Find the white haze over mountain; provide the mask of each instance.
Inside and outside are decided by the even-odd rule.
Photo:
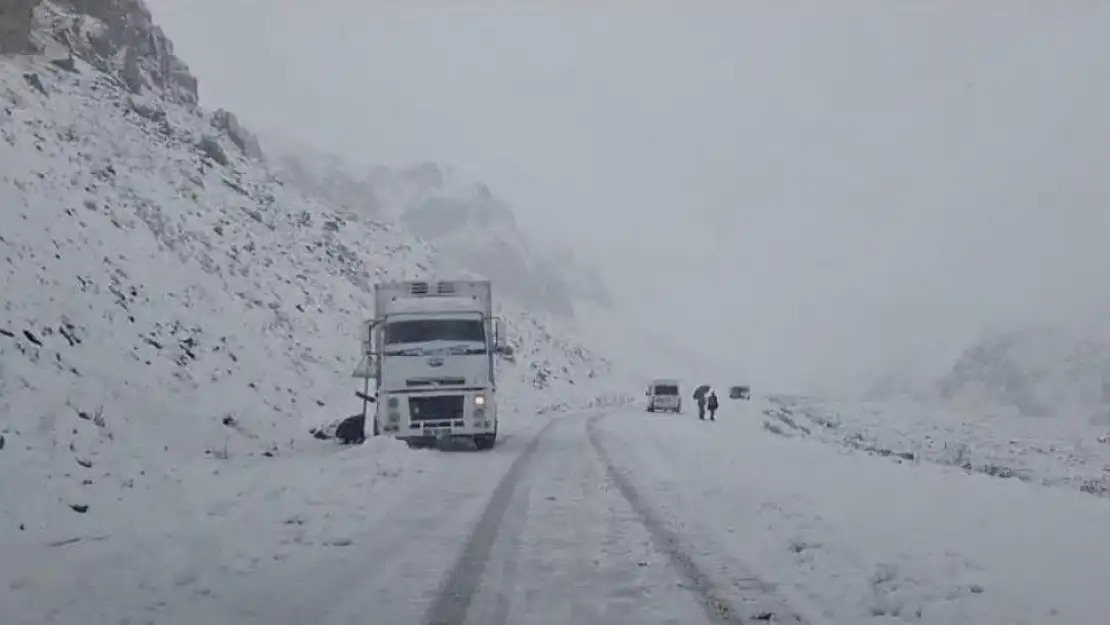
[[[612,300],[607,287],[594,267],[581,264],[571,250],[553,247],[520,230],[512,207],[494,194],[487,185],[467,179],[451,168],[428,162],[393,168],[378,166],[363,172],[337,155],[325,153],[273,133],[263,140],[269,161],[291,183],[365,216],[397,223],[410,233],[434,244],[467,269],[495,280],[501,292],[544,311],[571,319],[584,303],[608,308]]]
[[[1079,320],[1097,316],[1110,299],[1107,281],[1110,181],[1105,175],[1110,131],[1110,4],[1084,2],[846,2],[709,4],[531,3],[527,9],[496,3],[415,3],[353,1],[152,0],[152,9],[205,85],[202,100],[237,111],[249,126],[278,129],[360,165],[436,162],[458,166],[515,208],[520,224],[574,244],[576,255],[599,264],[617,300],[642,326],[749,373],[752,382],[784,389],[845,389],[903,359],[930,388],[987,329],[1049,324],[1075,331]]]

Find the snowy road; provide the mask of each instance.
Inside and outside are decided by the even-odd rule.
[[[245,466],[176,510],[165,491],[110,521],[105,529],[68,545],[5,545],[5,562],[22,562],[0,574],[0,620],[7,624],[47,623],[92,625],[114,623],[194,624],[198,622],[271,625],[373,623],[433,623],[447,625],[684,624],[741,622],[737,611],[689,557],[678,540],[604,461],[604,446],[588,426],[599,414],[582,412],[516,428],[491,454],[398,450],[388,441],[317,457],[276,459],[255,467]],[[374,458],[388,446],[388,459]]]
[[[1096,625],[1110,609],[1103,582],[1110,574],[1110,545],[1102,538],[1110,513],[1104,501],[1073,493],[960,473],[933,466],[901,465],[809,441],[782,439],[763,430],[755,401],[730,403],[717,423],[702,423],[688,415],[578,413],[514,424],[503,444],[488,453],[412,451],[388,440],[221,469],[219,480],[181,477],[182,492],[153,491],[71,543],[37,538],[0,544],[0,622],[98,625],[123,623],[268,625],[400,623],[455,625],[632,625],[765,622],[851,625],[866,623]]]
[[[664,527],[626,481],[606,462],[605,447],[589,425],[597,418],[579,415],[553,421],[534,446],[519,459],[500,486],[425,622],[477,625],[563,625],[570,623],[589,625],[636,625],[747,622],[689,557],[680,540]]]

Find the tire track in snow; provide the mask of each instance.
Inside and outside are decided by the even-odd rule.
[[[533,458],[542,438],[560,420],[556,418],[548,422],[533,438],[516,459],[502,478],[466,543],[463,551],[450,570],[441,589],[427,611],[423,622],[429,625],[463,625],[498,536],[498,532],[513,501],[518,485],[532,468]]]
[[[664,553],[683,577],[689,590],[697,596],[709,622],[730,625],[743,625],[752,621],[793,623],[800,625],[805,623],[800,616],[790,612],[784,614],[758,611],[750,615],[743,615],[720,587],[700,568],[691,555],[691,549],[679,535],[668,528],[664,522],[646,502],[625,474],[617,469],[601,440],[595,424],[607,415],[600,415],[590,419],[587,426],[589,439],[603,463],[610,478],[622,495],[627,500],[655,541],[658,549]],[[736,589],[742,593],[741,599],[745,604],[764,605],[768,603],[771,587],[754,576],[749,576],[747,585]]]
[[[696,594],[690,592],[663,552],[655,548],[651,535],[623,495],[610,484],[604,464],[588,440],[587,425],[591,413],[562,416],[540,439],[526,471],[515,485],[481,570],[469,567],[468,571],[478,576],[473,593],[447,614],[441,613],[435,625],[488,625],[574,623],[585,625],[674,625],[706,622]],[[651,566],[663,559],[665,566]]]

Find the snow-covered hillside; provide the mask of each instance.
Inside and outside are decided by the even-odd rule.
[[[958,466],[972,472],[1054,486],[1063,486],[1102,496],[1110,496],[1110,345],[1102,338],[1106,333],[1094,324],[1069,328],[1047,325],[1000,328],[985,333],[942,365],[908,366],[893,370],[872,385],[862,404],[842,401],[792,400],[770,416],[770,427],[792,435],[813,435],[827,441],[898,458]]]
[[[270,133],[264,141],[272,166],[282,173],[283,178],[307,192],[362,215],[397,224],[406,231],[433,244],[469,270],[494,279],[506,293],[532,307],[567,318],[574,317],[577,303],[586,303],[597,306],[610,306],[611,296],[597,269],[579,260],[571,250],[558,248],[521,229],[512,207],[483,184],[471,180],[452,168],[430,162],[394,168],[378,166],[365,173],[342,158]]]
[[[965,350],[946,374],[939,380],[938,389],[943,398],[958,404],[973,405],[990,402],[1010,407],[1025,415],[1039,417],[1067,416],[1110,424],[1110,344],[1060,328],[1043,326],[1015,329],[989,334]]]
[[[32,39],[41,54],[0,58],[0,497],[3,529],[39,526],[166,481],[176,468],[211,459],[291,454],[319,442],[308,438],[309,427],[353,413],[357,406],[351,373],[357,362],[357,326],[370,312],[371,285],[380,279],[462,277],[453,258],[398,229],[287,183],[259,160],[249,136],[228,113],[198,109],[196,84],[138,0],[51,1],[39,5]],[[546,404],[589,404],[612,389],[612,366],[546,317],[502,297],[500,308],[516,351],[516,363],[503,363],[508,419],[525,418]]]
[[[979,406],[961,411],[953,407],[916,401],[848,402],[797,396],[771,396],[772,407],[763,414],[764,428],[785,437],[814,439],[860,452],[890,458],[893,462],[922,463],[959,467],[969,473],[1075,490],[1103,497],[1110,497],[1110,427],[1081,420],[1028,417],[1012,410]]]
[[[910,399],[939,405],[961,413],[1006,412],[1029,417],[1062,419],[1079,424],[1110,425],[1110,347],[1104,331],[1091,327],[1066,327],[1044,324],[996,329],[984,333],[945,362],[933,357],[931,366],[903,367],[887,372],[872,384],[865,395],[869,400],[884,401]]]

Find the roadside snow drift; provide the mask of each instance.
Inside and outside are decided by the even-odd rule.
[[[808,437],[861,452],[888,458],[895,462],[935,464],[956,467],[968,472],[1003,479],[1064,488],[1100,497],[1110,497],[1110,430],[1104,425],[1064,418],[1028,417],[1009,411],[978,410],[972,414],[960,414],[953,409],[906,402],[849,404],[804,397],[772,396],[764,415],[765,428],[785,437]]]

